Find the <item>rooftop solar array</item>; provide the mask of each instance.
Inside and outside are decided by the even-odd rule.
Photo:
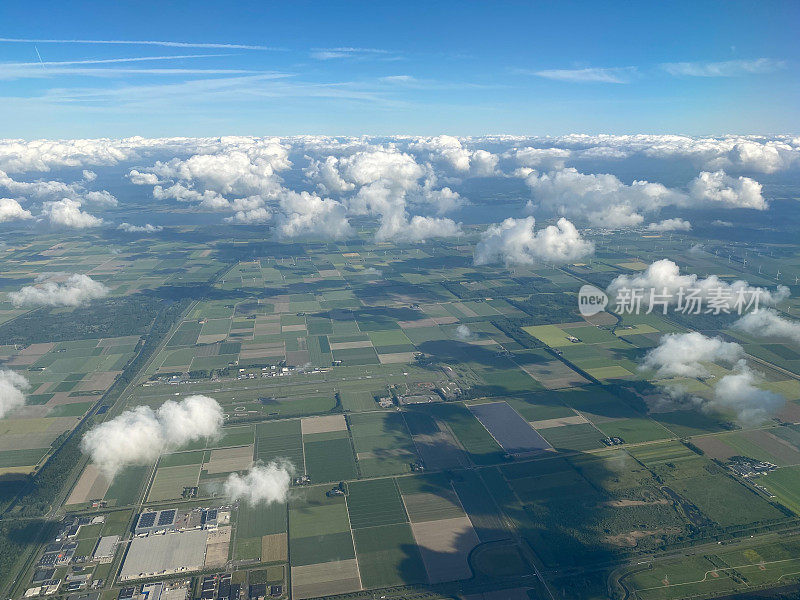
[[[175,518],[176,510],[171,509],[169,510],[165,510],[160,512],[157,525],[159,526],[163,526],[172,524]]]
[[[138,523],[136,528],[146,528],[154,526],[156,518],[157,513],[153,512],[147,512],[140,515]]]

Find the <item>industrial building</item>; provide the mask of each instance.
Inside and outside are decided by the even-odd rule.
[[[113,535],[111,536],[103,536],[99,541],[93,555],[93,559],[97,560],[101,563],[106,563],[111,562],[115,554],[117,545],[120,539],[120,535]]]
[[[207,530],[195,529],[184,531],[176,531],[133,538],[122,568],[119,580],[124,581],[133,579],[201,570],[204,563],[208,534]]]

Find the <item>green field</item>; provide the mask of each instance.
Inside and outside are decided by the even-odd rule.
[[[759,483],[768,488],[771,492],[775,494],[780,502],[796,514],[800,514],[800,467],[784,467],[768,474],[759,479]]]
[[[190,465],[159,467],[156,472],[156,475],[151,485],[147,498],[149,502],[163,500],[180,498],[184,487],[193,487],[198,485],[200,470],[200,464],[188,464]]]
[[[272,423],[261,423],[256,426],[255,433],[255,459],[265,462],[283,458],[290,460],[298,472],[304,471],[303,448],[300,421],[284,421]]]
[[[204,451],[199,451],[180,452],[161,456],[158,463],[159,467],[173,467],[191,465],[198,465],[203,463]]]
[[[565,425],[539,430],[539,433],[555,448],[559,450],[572,451],[584,451],[604,447],[601,441],[606,435],[589,423]]]
[[[287,532],[287,506],[283,503],[275,502],[267,505],[250,505],[246,503],[240,503],[236,517],[236,529],[237,537],[252,538],[278,533]]]
[[[338,481],[356,478],[356,469],[352,446],[349,437],[338,437],[340,438],[317,441],[304,441],[304,447],[306,471],[314,482]]]
[[[128,467],[117,475],[104,497],[105,500],[111,502],[116,506],[120,506],[132,504],[137,501],[146,476],[149,472],[149,467]]]
[[[347,502],[351,526],[353,529],[407,522],[407,517],[402,501],[393,478],[354,482],[348,485]]]
[[[418,459],[417,454],[404,420],[401,414],[395,412],[387,413],[351,413],[348,418],[360,471],[363,477],[371,477],[409,472],[411,463]]]
[[[329,498],[325,496],[323,488],[308,488],[300,492],[290,502],[289,515],[290,562],[294,565],[304,565],[352,558],[355,556],[346,505],[343,497]]]
[[[380,525],[354,531],[354,537],[362,583],[367,587],[382,587],[405,584],[422,583],[427,579],[424,565],[409,525],[404,523],[389,525]]]

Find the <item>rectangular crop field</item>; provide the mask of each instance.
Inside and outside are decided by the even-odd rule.
[[[306,470],[313,482],[322,482],[354,479],[357,475],[355,465],[353,449],[349,437],[344,436],[333,439],[327,439],[319,441],[306,441],[304,445],[305,452]]]
[[[361,473],[364,478],[410,472],[410,463],[418,459],[412,440],[401,414],[393,412],[349,414],[348,417]]]
[[[410,527],[407,523],[388,524],[355,530],[354,537],[362,583],[365,588],[421,583],[426,582],[426,570]]]
[[[490,402],[490,403],[470,405],[469,409],[500,444],[508,454],[522,454],[550,449],[550,444],[537,432],[506,402]]]
[[[415,410],[420,410],[445,423],[456,437],[467,452],[474,463],[478,465],[494,464],[502,461],[504,452],[501,447],[477,419],[462,403],[436,403],[412,408]]]
[[[290,420],[271,423],[261,423],[256,426],[255,443],[255,459],[266,462],[280,458],[285,458],[291,461],[298,472],[304,472],[305,466],[303,456],[301,425],[299,420]]]
[[[353,529],[406,522],[407,518],[403,503],[396,485],[394,479],[389,478],[349,483],[347,501],[350,522]]]

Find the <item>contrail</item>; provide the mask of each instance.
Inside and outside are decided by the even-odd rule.
[[[13,38],[0,38],[0,42],[13,43],[36,43],[89,44],[136,45],[151,45],[169,47],[194,48],[240,49],[249,50],[276,51],[282,51],[286,49],[281,48],[258,45],[235,44],[225,43],[199,43],[167,41],[139,40],[97,40],[75,39],[35,39]]]
[[[34,48],[36,52],[40,64],[42,65],[43,69],[46,69],[44,63],[36,45],[34,45]]]
[[[122,63],[156,61],[163,61],[183,59],[236,56],[232,53],[196,54],[158,56],[135,57],[102,59],[93,59],[66,61],[42,61],[37,48],[36,52],[39,57],[39,62],[45,66],[61,66]],[[21,67],[34,65],[39,63],[21,62],[19,63],[0,63],[0,68],[5,67]]]

